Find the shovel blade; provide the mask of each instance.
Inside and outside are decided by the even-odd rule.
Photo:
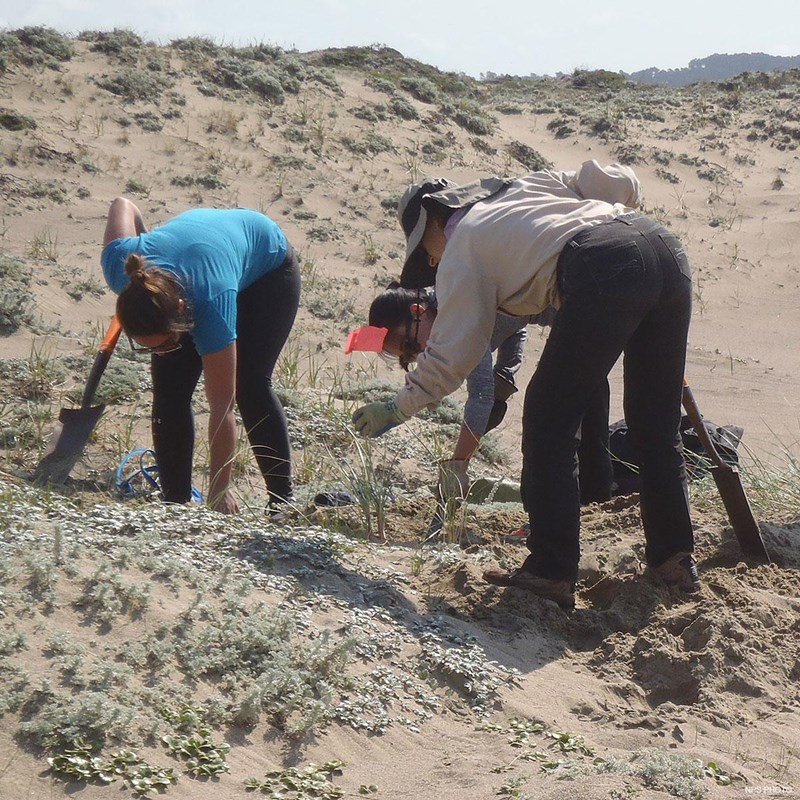
[[[51,435],[43,458],[34,470],[33,479],[38,482],[48,482],[52,484],[60,484],[64,483],[80,457],[92,433],[104,410],[105,405],[75,409],[61,409],[57,423]]]
[[[768,554],[741,482],[741,476],[736,468],[728,466],[724,467],[715,466],[710,469],[736,537],[743,552],[747,555],[767,563],[770,561]]]

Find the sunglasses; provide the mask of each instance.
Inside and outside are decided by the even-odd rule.
[[[128,339],[132,352],[139,354],[163,355],[180,350],[182,347],[181,341],[175,341],[170,343],[166,343],[152,347],[144,347],[136,344],[129,335]]]
[[[416,357],[422,350],[418,339],[421,319],[421,313],[415,313],[413,319],[413,334],[412,331],[412,322],[406,322],[406,335],[400,346],[399,363],[404,371],[408,371],[412,363],[416,362]]]

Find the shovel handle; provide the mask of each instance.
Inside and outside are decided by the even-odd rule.
[[[729,469],[728,465],[725,463],[719,454],[704,425],[700,412],[686,378],[684,378],[683,396],[682,397],[684,409],[707,454],[716,467],[725,469]]]
[[[81,407],[86,408],[90,407],[99,382],[121,334],[122,328],[120,321],[115,314],[111,321],[94,360],[82,398]]]
[[[121,323],[117,316],[114,314],[107,330],[104,338],[99,347],[100,352],[104,352],[108,351],[110,354],[114,350],[122,331]]]

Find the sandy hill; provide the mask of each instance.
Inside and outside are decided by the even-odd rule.
[[[800,84],[795,73],[750,75],[725,84],[677,88],[633,86],[610,72],[580,72],[557,79],[476,81],[409,60],[391,49],[353,48],[302,54],[267,46],[233,49],[195,38],[157,48],[125,30],[66,38],[43,28],[0,33],[0,493],[0,741],[0,799],[163,790],[174,797],[243,797],[248,789],[272,797],[723,798],[746,792],[800,797],[800,678],[797,440],[799,273],[792,251],[800,230],[797,146],[800,141]],[[524,519],[517,503],[468,504],[441,544],[422,547],[435,460],[449,451],[459,416],[452,403],[374,444],[355,441],[345,425],[356,401],[388,395],[400,374],[383,362],[341,354],[345,332],[363,321],[370,297],[398,273],[404,244],[393,211],[404,184],[431,173],[464,180],[488,173],[511,175],[547,166],[573,168],[587,158],[632,164],[644,184],[647,210],[683,237],[695,269],[695,304],[687,373],[701,408],[715,423],[743,425],[742,469],[774,561],[768,567],[745,562],[708,481],[692,488],[703,591],[698,599],[671,594],[645,578],[636,501],[586,508],[579,607],[570,617],[543,601],[489,588],[478,577],[488,562],[518,563],[521,549],[503,538]],[[109,405],[72,482],[54,492],[27,483],[60,407],[74,405],[113,304],[98,267],[107,204],[120,193],[135,200],[152,226],[193,205],[256,207],[278,220],[303,258],[302,312],[277,375],[290,417],[302,507],[285,527],[263,522],[261,490],[244,447],[236,476],[248,511],[233,521],[197,507],[176,510],[115,494],[112,475],[124,452],[147,445],[148,368],[120,343],[99,391]],[[473,465],[473,477],[517,476],[519,403]],[[363,507],[313,511],[305,502],[321,489],[342,486],[363,494]],[[532,373],[544,340],[534,334],[528,344],[523,379]],[[205,482],[202,444],[198,451],[197,483]],[[620,373],[614,371],[615,413],[619,416]]]

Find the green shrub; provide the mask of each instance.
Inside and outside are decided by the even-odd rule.
[[[338,93],[341,93],[342,89],[333,72],[327,69],[310,69],[307,74],[308,79],[320,84]]]
[[[163,121],[158,114],[148,110],[134,115],[134,118],[139,126],[145,131],[150,132],[160,132],[163,128],[164,124]]]
[[[95,79],[96,85],[130,102],[137,100],[156,100],[160,97],[164,90],[173,86],[172,80],[152,70],[126,67],[115,74],[111,76],[104,75]]]
[[[509,155],[524,166],[528,170],[532,172],[545,169],[551,169],[553,164],[533,148],[519,141],[513,141],[507,145],[506,149]]]
[[[408,100],[399,95],[394,95],[389,102],[389,107],[394,114],[402,119],[410,120],[418,118],[418,113]]]
[[[618,161],[622,164],[633,165],[642,163],[645,158],[642,145],[635,143],[628,143],[619,146],[615,149],[614,154]]]
[[[111,32],[99,31],[90,31],[81,33],[78,38],[91,42],[90,51],[99,52],[111,55],[119,55],[130,49],[141,49],[145,43],[139,35],[130,30],[115,28]]]
[[[34,180],[29,185],[26,192],[26,196],[34,198],[46,198],[58,203],[66,203],[68,199],[68,193],[66,188],[62,182],[57,180],[52,180],[42,181]]]
[[[357,118],[373,123],[387,120],[387,109],[385,105],[368,103],[353,109],[351,113]]]
[[[399,83],[400,87],[409,92],[412,96],[421,101],[427,103],[435,103],[439,101],[439,92],[435,84],[424,78],[402,78]]]
[[[388,79],[378,76],[369,76],[364,81],[365,85],[375,90],[388,95],[393,95],[396,90],[396,85]]]
[[[523,107],[516,103],[508,101],[502,101],[495,104],[495,107],[498,112],[508,115],[517,115],[522,114],[524,110]]]
[[[210,172],[205,174],[196,176],[194,175],[176,176],[171,179],[171,184],[179,187],[186,188],[194,186],[200,186],[207,189],[221,189],[226,187],[226,182],[215,173]]]
[[[64,62],[70,60],[75,52],[72,44],[67,37],[51,28],[39,26],[32,26],[19,29],[11,32],[19,44],[15,49],[15,56],[22,63],[30,66],[40,64],[50,67],[57,67],[59,62]]]
[[[284,93],[280,81],[274,76],[262,71],[258,71],[251,76],[247,83],[248,87],[262,99],[280,104],[284,102]]]
[[[554,134],[555,138],[559,139],[566,138],[575,133],[575,128],[571,126],[566,118],[562,116],[549,121],[546,127]]]
[[[572,76],[572,85],[577,88],[584,88],[588,89],[599,88],[616,91],[623,89],[629,83],[624,75],[606,70],[586,70],[576,69]]]
[[[299,169],[304,166],[304,160],[295,155],[287,153],[277,153],[270,156],[270,162],[275,168],[280,170]]]
[[[478,136],[489,136],[494,130],[494,120],[484,112],[479,104],[471,100],[462,100],[456,108],[452,110],[452,115],[454,122],[465,130]]]
[[[263,62],[274,62],[280,59],[284,54],[283,49],[276,45],[264,43],[260,43],[256,45],[233,49],[232,51],[237,57]]]
[[[34,130],[37,126],[36,121],[31,117],[17,112],[0,109],[0,127],[12,131],[18,131],[27,129]]]
[[[23,324],[29,324],[32,319],[32,311],[34,307],[34,298],[31,288],[32,278],[31,271],[23,260],[4,254],[0,254],[0,333],[9,334],[15,331]]]
[[[218,57],[222,51],[221,47],[208,38],[193,36],[174,40],[169,45],[178,50],[187,60],[198,61]]]
[[[252,91],[263,99],[278,104],[283,104],[285,97],[283,87],[280,80],[273,73],[255,65],[250,61],[233,56],[218,59],[215,63],[213,69],[207,74],[208,78],[217,85],[237,90]]]
[[[373,156],[383,152],[390,152],[395,150],[393,142],[386,137],[369,130],[364,136],[359,139],[349,136],[342,137],[342,143],[352,152],[360,155],[369,156]]]

